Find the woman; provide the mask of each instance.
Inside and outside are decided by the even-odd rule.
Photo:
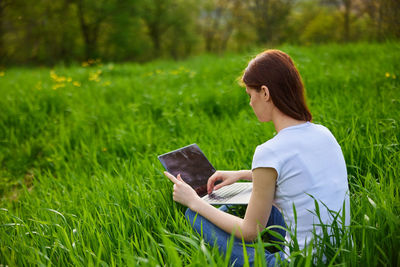
[[[207,242],[212,245],[216,243],[222,252],[226,251],[231,232],[236,236],[230,260],[240,265],[244,263],[242,239],[247,242],[253,241],[266,225],[286,225],[290,232],[297,233],[298,243],[301,249],[311,241],[313,229],[321,235],[320,220],[315,214],[315,200],[324,205],[319,205],[321,222],[328,225],[332,222],[332,217],[327,209],[345,214],[345,226],[350,224],[347,174],[344,158],[340,147],[331,132],[323,126],[310,122],[312,117],[306,105],[301,78],[291,58],[286,54],[278,50],[267,50],[250,61],[242,77],[242,81],[250,98],[250,105],[260,122],[273,122],[277,133],[274,137],[256,148],[252,163],[252,170],[240,171],[218,171],[209,178],[208,193],[221,187],[235,182],[240,179],[253,181],[253,191],[243,219],[227,213],[225,207],[218,209],[204,202],[189,185],[184,182],[179,175],[175,177],[166,172],[165,174],[174,184],[173,199],[189,208],[185,214],[197,232],[202,233]],[[276,256],[265,250],[265,257],[268,265],[274,265]],[[254,260],[254,248],[246,246],[250,266]],[[291,243],[291,235],[287,233],[285,239]],[[280,258],[284,257],[284,253],[280,251]],[[216,186],[215,181],[223,181]],[[288,246],[284,252],[289,253]],[[345,211],[342,210],[345,202]],[[281,212],[284,218],[283,222]]]

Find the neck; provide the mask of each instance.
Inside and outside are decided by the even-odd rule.
[[[273,124],[274,122],[275,129],[278,133],[283,129],[288,127],[297,125],[307,122],[303,120],[298,120],[286,115],[277,109],[275,109],[276,113],[275,111],[272,118]]]

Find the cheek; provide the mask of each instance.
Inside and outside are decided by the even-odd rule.
[[[250,96],[252,97],[249,97],[249,105],[252,106],[253,106],[254,102],[254,96]]]
[[[253,97],[252,97],[249,102],[250,106],[254,108],[254,107],[256,104],[255,98]]]

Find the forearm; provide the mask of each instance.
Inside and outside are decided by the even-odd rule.
[[[252,171],[250,170],[240,170],[239,173],[240,175],[240,179],[251,181],[252,181]]]
[[[207,219],[212,223],[227,233],[233,233],[238,238],[247,241],[253,241],[264,228],[269,218],[272,204],[274,198],[275,186],[277,174],[275,169],[267,168],[258,168],[252,173],[255,177],[253,181],[254,185],[253,186],[252,193],[246,212],[244,219],[229,214],[217,209],[206,202],[198,196],[187,205],[190,209],[198,213]],[[242,172],[242,177],[247,177],[246,174],[250,171],[239,171]]]
[[[249,235],[245,232],[243,232],[243,225],[244,219],[235,216],[220,210],[214,207],[203,200],[199,199],[189,208],[198,213],[204,217],[212,223],[229,234],[233,232],[236,237],[240,239],[244,238],[247,241],[249,241]]]

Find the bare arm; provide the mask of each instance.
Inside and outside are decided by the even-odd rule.
[[[253,241],[257,236],[258,232],[263,230],[268,220],[273,202],[275,189],[275,185],[277,174],[275,170],[271,168],[257,168],[252,172],[253,188],[252,194],[246,212],[244,219],[232,215],[224,212],[214,207],[207,203],[199,197],[190,192],[191,188],[178,177],[179,181],[179,184],[167,175],[175,184],[174,187],[174,200],[179,202],[187,206],[207,219],[226,232],[230,233],[234,232],[235,236],[246,241]]]
[[[250,170],[240,170],[239,173],[240,173],[241,179],[242,179],[250,181],[254,180],[252,178],[252,171]]]

